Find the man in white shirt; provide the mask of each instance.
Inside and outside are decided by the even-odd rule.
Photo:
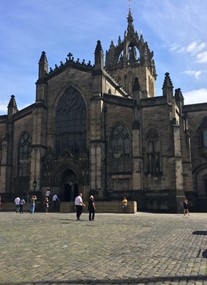
[[[16,197],[14,201],[14,202],[16,206],[16,213],[19,212],[20,206],[20,198],[18,197]]]
[[[48,188],[45,194],[45,195],[49,200],[50,192],[49,188]]]
[[[82,207],[86,205],[83,203],[82,197],[82,193],[79,193],[79,194],[75,199],[76,214],[77,220],[80,220],[80,217],[82,213]]]

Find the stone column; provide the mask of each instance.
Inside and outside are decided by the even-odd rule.
[[[176,192],[175,194],[176,196],[177,212],[181,212],[183,210],[182,207],[182,202],[185,196],[183,182],[183,168],[181,152],[181,143],[180,130],[180,126],[178,125],[173,125],[173,129],[174,147],[174,156],[173,161],[174,165],[175,181],[175,186]]]
[[[142,177],[143,167],[143,159],[141,151],[142,147],[141,148],[140,131],[140,125],[138,121],[135,121],[133,125],[132,132],[132,162],[133,166],[132,181],[132,189],[135,190],[142,190],[143,188],[143,181]]]
[[[104,117],[103,106],[103,102],[99,94],[95,94],[91,99],[90,106],[90,179],[91,191],[95,193],[100,197],[103,197],[104,187],[104,177],[105,173],[104,166],[104,149],[105,151],[104,138],[103,121]]]
[[[46,127],[45,125],[46,117],[45,119],[46,113],[46,111],[43,105],[37,103],[33,111],[33,123],[32,142],[31,163],[31,167],[30,188],[31,192],[35,190],[40,192],[41,188],[40,182],[41,172],[41,159],[44,154],[46,149],[45,140]],[[38,182],[37,183],[35,189],[34,188],[34,181]]]
[[[91,190],[97,192],[99,197],[102,197],[103,195],[103,169],[102,164],[103,156],[102,152],[103,146],[102,144],[93,142],[90,147],[91,165],[90,169],[91,173]]]
[[[0,166],[1,164],[0,171],[0,182],[1,180],[0,187],[0,193],[5,193],[6,191],[6,175],[7,159],[7,142],[6,140],[2,140],[1,147],[1,159]]]

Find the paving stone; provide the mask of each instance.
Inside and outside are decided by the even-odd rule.
[[[21,215],[10,212],[0,212],[0,237],[1,253],[0,266],[1,270],[0,279],[0,285],[14,285],[18,284],[25,285],[53,285],[72,284],[76,285],[89,284],[94,285],[107,284],[146,284],[151,285],[168,284],[202,285],[207,284],[207,238],[207,226],[206,222],[207,214],[203,213],[192,213],[187,219],[180,214],[153,214],[149,213],[123,214],[97,214],[95,223],[88,222],[88,215],[84,212],[81,222],[77,222],[74,213],[65,214],[57,213],[36,213],[32,215],[25,213]]]

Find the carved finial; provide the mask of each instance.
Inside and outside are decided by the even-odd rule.
[[[48,63],[45,51],[43,51],[40,58],[39,63],[39,78],[44,78],[44,77],[48,72]]]
[[[18,111],[16,102],[15,97],[14,95],[11,95],[11,97],[10,101],[8,105],[8,113],[9,117],[10,117]]]
[[[72,57],[73,55],[70,51],[67,56],[68,56],[69,60],[72,60]]]
[[[170,75],[167,71],[165,74],[165,77],[162,89],[163,89],[163,96],[167,96],[170,101],[173,96],[173,85],[171,80]]]
[[[104,55],[102,47],[100,40],[98,40],[97,43],[95,51],[95,67],[99,69],[103,68],[104,64]]]

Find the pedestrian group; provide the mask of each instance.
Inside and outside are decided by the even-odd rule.
[[[77,221],[79,221],[83,211],[83,207],[86,207],[86,205],[83,201],[83,197],[82,193],[79,193],[74,202],[76,211],[76,217]],[[89,195],[88,206],[88,217],[89,221],[95,221],[95,217],[96,209],[95,200],[93,195]],[[22,213],[24,212],[23,207],[24,209],[25,200],[22,198],[16,197],[14,201],[16,206],[16,213]],[[45,213],[49,213],[50,201],[50,191],[48,188],[45,194],[44,203]],[[34,214],[36,205],[37,197],[36,195],[32,195],[31,199],[31,203],[29,209],[30,214]],[[57,195],[58,194],[54,194],[51,201],[53,206],[53,211],[57,211],[57,202],[59,202],[60,201]],[[121,203],[124,214],[125,213],[127,212],[128,201],[126,197],[125,196],[121,202]],[[188,213],[189,215],[189,212],[186,205],[187,202],[185,201],[184,211],[184,215]],[[183,204],[184,206],[184,201]]]
[[[23,197],[20,199],[19,195],[18,197],[16,197],[14,201],[16,208],[16,213],[20,213],[23,214],[24,212],[24,207],[25,201]],[[31,198],[31,202],[29,208],[30,215],[35,213],[37,197],[36,195],[32,195]],[[50,203],[49,199],[50,193],[49,189],[48,189],[45,194],[44,204],[45,212],[46,213],[50,212],[49,211]],[[57,202],[60,201],[56,193],[52,196],[53,210],[54,211],[56,211],[57,207]]]

